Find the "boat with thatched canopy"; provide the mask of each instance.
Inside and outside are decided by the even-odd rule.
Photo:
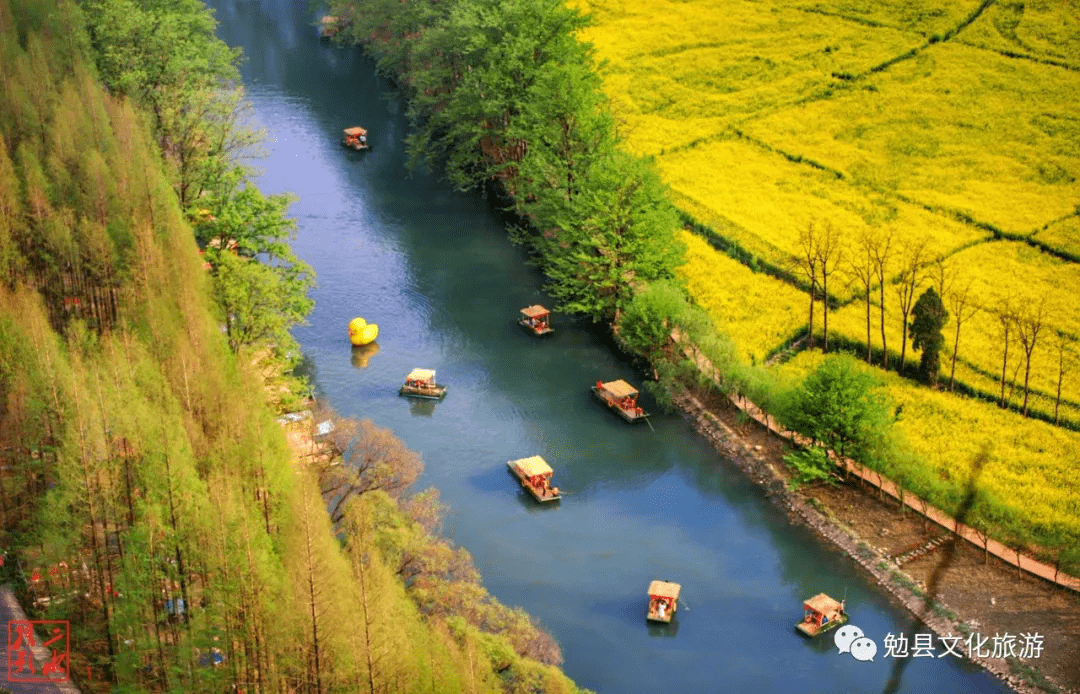
[[[367,129],[357,126],[344,129],[344,138],[341,143],[346,147],[359,151],[366,151],[370,149],[367,139]]]
[[[537,336],[552,334],[554,331],[550,324],[550,312],[544,307],[540,305],[535,305],[520,309],[521,317],[519,324]]]
[[[836,601],[823,592],[804,601],[804,620],[795,626],[805,636],[814,637],[824,632],[847,622],[849,618],[845,610],[844,601]]]
[[[650,601],[647,616],[647,620],[670,623],[677,608],[678,599],[681,591],[681,584],[655,580],[650,583],[648,591]]]
[[[507,462],[509,468],[519,480],[524,488],[539,502],[555,501],[561,498],[560,490],[556,487],[551,486],[550,481],[554,471],[543,458],[539,455]]]
[[[441,399],[445,396],[447,387],[435,383],[435,370],[415,368],[407,375],[405,382],[399,391],[399,395],[429,399]]]
[[[637,405],[637,398],[640,392],[623,379],[605,383],[599,381],[591,388],[594,394],[611,409],[621,416],[626,421],[632,423],[644,421],[650,416]]]

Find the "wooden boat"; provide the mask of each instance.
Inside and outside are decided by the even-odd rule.
[[[681,590],[681,584],[655,580],[650,583],[648,591],[650,601],[647,616],[647,620],[652,621],[670,623],[677,609],[678,600]]]
[[[555,501],[561,498],[560,489],[550,486],[550,480],[553,474],[553,470],[541,456],[533,456],[508,462],[509,468],[518,478],[524,488],[539,502]]]
[[[847,622],[849,618],[845,610],[843,601],[836,601],[824,593],[821,593],[804,601],[804,620],[795,626],[805,636],[813,637]]]
[[[344,129],[344,137],[342,144],[346,147],[359,151],[366,151],[370,149],[367,139],[367,130],[358,126]]]
[[[409,373],[404,384],[399,391],[399,395],[429,399],[442,399],[445,395],[447,389],[445,385],[439,385],[435,383],[435,370],[415,368]]]
[[[638,406],[636,400],[639,394],[638,390],[623,380],[618,380],[604,383],[599,381],[591,388],[594,394],[611,409],[621,416],[626,421],[632,423],[644,421],[650,416]]]
[[[547,309],[540,305],[534,305],[521,309],[521,319],[518,321],[520,325],[530,331],[537,336],[541,336],[553,333],[555,331],[551,328],[549,319],[550,313]]]

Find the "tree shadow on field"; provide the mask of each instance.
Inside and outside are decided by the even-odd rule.
[[[933,570],[926,584],[923,606],[923,614],[930,613],[938,594],[941,581],[955,560],[959,537],[954,535],[952,539],[943,546],[941,558]],[[973,462],[971,473],[967,482],[964,496],[957,510],[955,518],[958,523],[967,524],[967,519],[975,504],[978,496],[978,482],[984,468],[989,459],[989,446],[982,449]],[[904,672],[912,658],[896,658],[882,694],[894,694],[899,690]],[[913,615],[908,622],[906,631],[913,631],[920,621]]]

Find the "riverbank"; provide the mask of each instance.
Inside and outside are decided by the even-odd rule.
[[[1040,634],[1045,648],[1038,659],[1008,662],[1002,658],[976,657],[970,658],[1023,694],[1076,692],[1080,683],[1080,666],[1072,655],[1080,651],[1080,603],[1073,594],[992,562],[984,564],[980,553],[963,541],[935,550],[899,569],[891,557],[930,538],[922,521],[913,514],[902,514],[899,505],[878,499],[852,486],[808,486],[796,491],[789,489],[786,468],[782,460],[786,443],[754,422],[743,422],[737,409],[718,396],[697,392],[676,397],[676,404],[716,449],[764,489],[768,497],[787,512],[793,523],[803,523],[854,560],[915,617],[939,635],[962,635],[961,653],[970,633],[990,638],[995,634]],[[936,597],[928,601],[927,592]]]

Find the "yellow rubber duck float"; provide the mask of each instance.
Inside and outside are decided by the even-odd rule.
[[[371,343],[377,338],[379,329],[377,324],[368,324],[363,317],[357,317],[350,322],[348,327],[350,340],[351,344],[355,346],[363,346]]]

